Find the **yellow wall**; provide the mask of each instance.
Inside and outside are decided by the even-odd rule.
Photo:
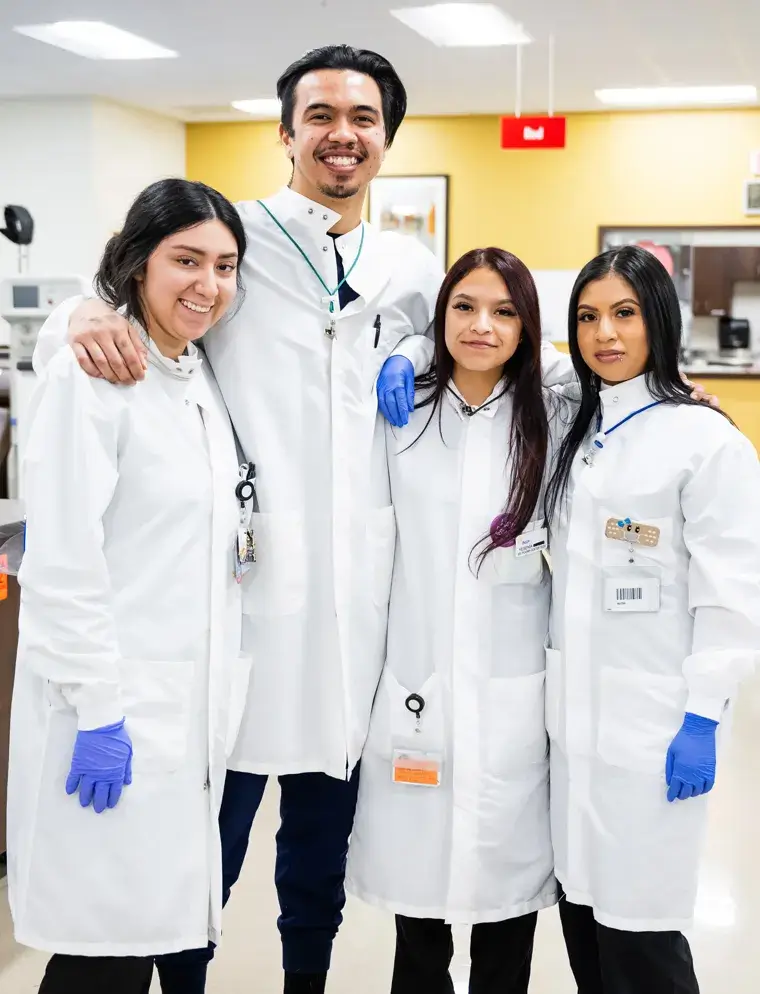
[[[597,228],[601,225],[725,225],[754,223],[742,213],[743,181],[748,177],[749,153],[760,146],[760,110],[723,110],[711,112],[605,113],[570,115],[565,151],[501,151],[498,117],[411,118],[404,123],[383,167],[386,174],[448,173],[450,177],[450,261],[476,245],[497,244],[516,252],[531,268],[562,269],[578,268],[597,252]],[[270,122],[191,124],[187,127],[187,176],[207,182],[235,200],[268,195],[289,178],[289,166],[278,143],[276,124]]]

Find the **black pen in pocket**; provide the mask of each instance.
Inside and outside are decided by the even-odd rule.
[[[376,317],[374,324],[375,334],[374,344],[374,348],[378,347],[380,337],[381,329],[381,318],[379,314]]]

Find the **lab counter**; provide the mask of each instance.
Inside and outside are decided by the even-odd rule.
[[[0,853],[6,852],[6,806],[10,708],[14,678],[18,633],[19,588],[15,577],[0,574]],[[23,510],[20,501],[0,500],[0,525],[19,521],[23,516]]]

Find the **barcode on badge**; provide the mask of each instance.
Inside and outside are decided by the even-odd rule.
[[[616,592],[617,602],[622,602],[639,601],[643,600],[643,587],[637,587],[635,588],[617,588]]]

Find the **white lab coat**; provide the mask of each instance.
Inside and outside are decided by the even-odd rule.
[[[13,702],[8,812],[10,900],[18,942],[51,952],[99,956],[153,955],[201,946],[220,938],[221,860],[218,820],[227,760],[242,713],[250,666],[240,652],[241,606],[231,558],[238,520],[236,450],[228,416],[210,372],[198,358],[184,357],[176,365],[152,348],[146,379],[133,388],[118,388],[84,375],[68,347],[54,357],[31,403],[29,441],[24,466],[29,537],[19,577],[22,592],[19,649]],[[78,728],[95,728],[123,718],[133,743],[133,778],[115,809],[97,815],[64,790]]]
[[[753,446],[721,415],[704,407],[660,406],[639,415],[610,435],[591,468],[583,462],[584,448],[574,462],[569,508],[554,522],[551,645],[547,652],[547,724],[551,742],[552,830],[557,875],[571,902],[593,907],[596,920],[605,926],[632,931],[684,930],[692,922],[708,796],[668,804],[665,777],[666,753],[687,711],[722,720],[742,678],[751,670],[760,647],[760,532],[756,524],[760,497],[760,469]],[[603,579],[622,578],[631,588],[646,571],[661,580],[661,610],[657,613],[620,613],[604,611]],[[601,392],[604,430],[653,401],[644,376]],[[627,519],[661,529],[656,548],[636,548],[632,567],[627,544],[604,537],[609,518]]]
[[[511,470],[510,449],[512,398],[499,384],[490,403],[469,418],[461,411],[462,400],[452,386],[435,415],[421,437],[431,409],[419,408],[403,431],[387,430],[391,488],[398,528],[390,610],[387,660],[373,711],[362,767],[358,807],[349,855],[347,885],[361,899],[400,914],[469,924],[500,921],[550,906],[557,900],[549,826],[548,746],[544,724],[544,668],[550,592],[549,573],[541,551],[519,559],[512,547],[490,552],[476,578],[471,550],[477,547],[506,503]],[[392,783],[392,758],[395,748],[429,751],[444,757],[440,789]],[[404,702],[414,692],[425,700],[419,732]]]
[[[366,225],[363,252],[348,282],[361,297],[336,314],[336,338],[328,339],[324,291],[302,257],[257,202],[238,205],[250,243],[242,271],[247,293],[239,314],[207,335],[207,351],[245,452],[258,465],[259,509],[254,524],[260,559],[244,586],[244,642],[255,658],[246,714],[230,768],[273,775],[320,771],[344,779],[360,757],[383,659],[396,523],[389,496],[382,421],[377,418],[376,378],[384,361],[400,344],[420,370],[428,363],[428,340],[402,343],[402,338],[428,330],[442,273],[434,257],[416,241]],[[265,203],[302,247],[332,289],[337,283],[335,252],[327,232],[339,219],[339,215],[285,188]],[[336,240],[347,272],[358,251],[361,232],[359,228]],[[382,318],[378,347],[374,349],[375,317]]]

